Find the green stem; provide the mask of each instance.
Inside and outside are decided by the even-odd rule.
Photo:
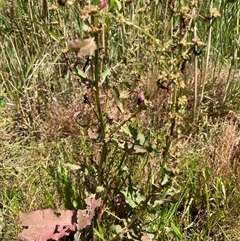
[[[161,164],[161,168],[159,172],[156,180],[156,184],[158,184],[159,183],[161,178],[164,176],[165,170],[165,164],[166,164],[169,153],[169,152],[171,145],[171,136],[167,136],[166,139],[166,147],[164,148],[163,159],[162,163]]]
[[[103,182],[103,172],[104,170],[107,157],[108,149],[108,142],[105,142],[104,140],[104,144],[103,144],[101,157],[99,165],[98,174],[98,185],[101,186],[102,186]]]
[[[105,124],[103,116],[101,104],[100,97],[100,93],[99,82],[100,78],[99,69],[99,40],[98,33],[95,34],[95,39],[97,47],[97,50],[95,51],[94,64],[95,70],[94,68],[94,73],[95,81],[94,79],[95,92],[95,96],[97,107],[98,115],[101,127],[102,136],[104,139],[105,135]],[[97,17],[94,17],[94,25],[97,25],[98,23],[98,21]]]
[[[100,78],[100,70],[99,51],[99,40],[98,31],[94,35],[97,48],[95,52],[94,61],[94,79],[95,93],[95,97],[97,108],[98,116],[100,123],[103,143],[101,157],[99,165],[98,174],[98,185],[101,186],[103,182],[103,173],[107,157],[108,147],[108,142],[105,141],[105,123],[103,115],[100,97],[100,90],[99,86]],[[95,15],[93,18],[93,24],[95,29],[97,30],[99,22],[98,21],[98,16]],[[99,4],[99,0],[95,0],[95,5]]]

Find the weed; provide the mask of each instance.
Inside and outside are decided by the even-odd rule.
[[[75,240],[227,240],[236,236],[238,211],[239,147],[239,83],[239,55],[238,51],[239,29],[239,10],[237,1],[202,2],[194,1],[43,1],[36,4],[33,0],[18,2],[1,0],[2,6],[6,6],[0,15],[0,25],[3,32],[0,42],[2,56],[0,104],[1,117],[0,124],[1,189],[0,210],[0,235],[3,240],[15,240],[19,231],[17,219],[19,213],[51,208],[60,210],[69,209],[75,218],[67,222],[73,231],[76,226]]]

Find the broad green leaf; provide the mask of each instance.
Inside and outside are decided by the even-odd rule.
[[[129,130],[131,134],[131,135],[135,142],[140,143],[138,144],[143,145],[145,142],[146,141],[144,135],[137,129],[131,126],[129,126]]]
[[[135,203],[136,202],[138,204],[142,203],[141,202],[145,200],[145,198],[141,195],[138,193],[136,193]]]
[[[107,67],[102,74],[102,76],[101,80],[102,78],[101,82],[103,83],[106,79],[109,75],[110,77],[111,71],[108,67]]]
[[[132,137],[131,131],[130,131],[128,126],[122,126],[120,129],[120,131],[126,134],[130,137]]]
[[[122,191],[120,192],[124,195],[125,199],[125,202],[131,206],[132,208],[136,208],[138,205],[135,203],[130,194],[128,191]]]
[[[136,208],[141,202],[145,200],[145,198],[139,193],[130,188],[129,189],[125,191],[121,191],[121,192],[124,196],[126,204],[127,202],[132,208]]]
[[[154,208],[163,204],[167,201],[163,200],[155,200],[153,206]]]
[[[164,174],[163,181],[162,179],[161,185],[164,185],[168,182],[169,178],[168,180],[168,175],[166,174]]]
[[[128,173],[128,167],[124,166],[123,168],[118,171],[118,175],[119,177],[123,177],[124,174]]]
[[[143,145],[145,142],[146,141],[144,135],[142,133],[138,132],[137,137],[138,142],[139,140],[139,144]]]

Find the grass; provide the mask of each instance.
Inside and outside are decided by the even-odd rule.
[[[17,240],[19,212],[29,212],[34,210],[48,208],[77,210],[86,208],[84,199],[94,193],[102,200],[103,216],[98,210],[92,226],[80,231],[82,240],[141,240],[140,234],[151,240],[239,240],[239,168],[238,163],[240,154],[239,69],[239,1],[206,1],[108,1],[108,7],[97,11],[98,1],[76,1],[74,5],[59,6],[56,1],[43,1],[37,4],[33,1],[1,1],[0,25],[3,33],[0,39],[1,52],[0,127],[0,239],[5,240]],[[78,37],[82,39],[94,38],[97,48],[90,59],[86,56],[79,59],[68,49],[68,43]]]

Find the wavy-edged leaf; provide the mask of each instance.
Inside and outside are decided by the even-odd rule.
[[[19,239],[27,241],[33,241],[31,240],[37,241],[58,240],[65,236],[69,236],[70,231],[76,231],[76,225],[73,221],[74,212],[70,210],[62,211],[58,211],[51,209],[47,209],[43,210],[38,210],[28,213],[19,213],[19,226],[23,228],[22,232],[18,236]]]

